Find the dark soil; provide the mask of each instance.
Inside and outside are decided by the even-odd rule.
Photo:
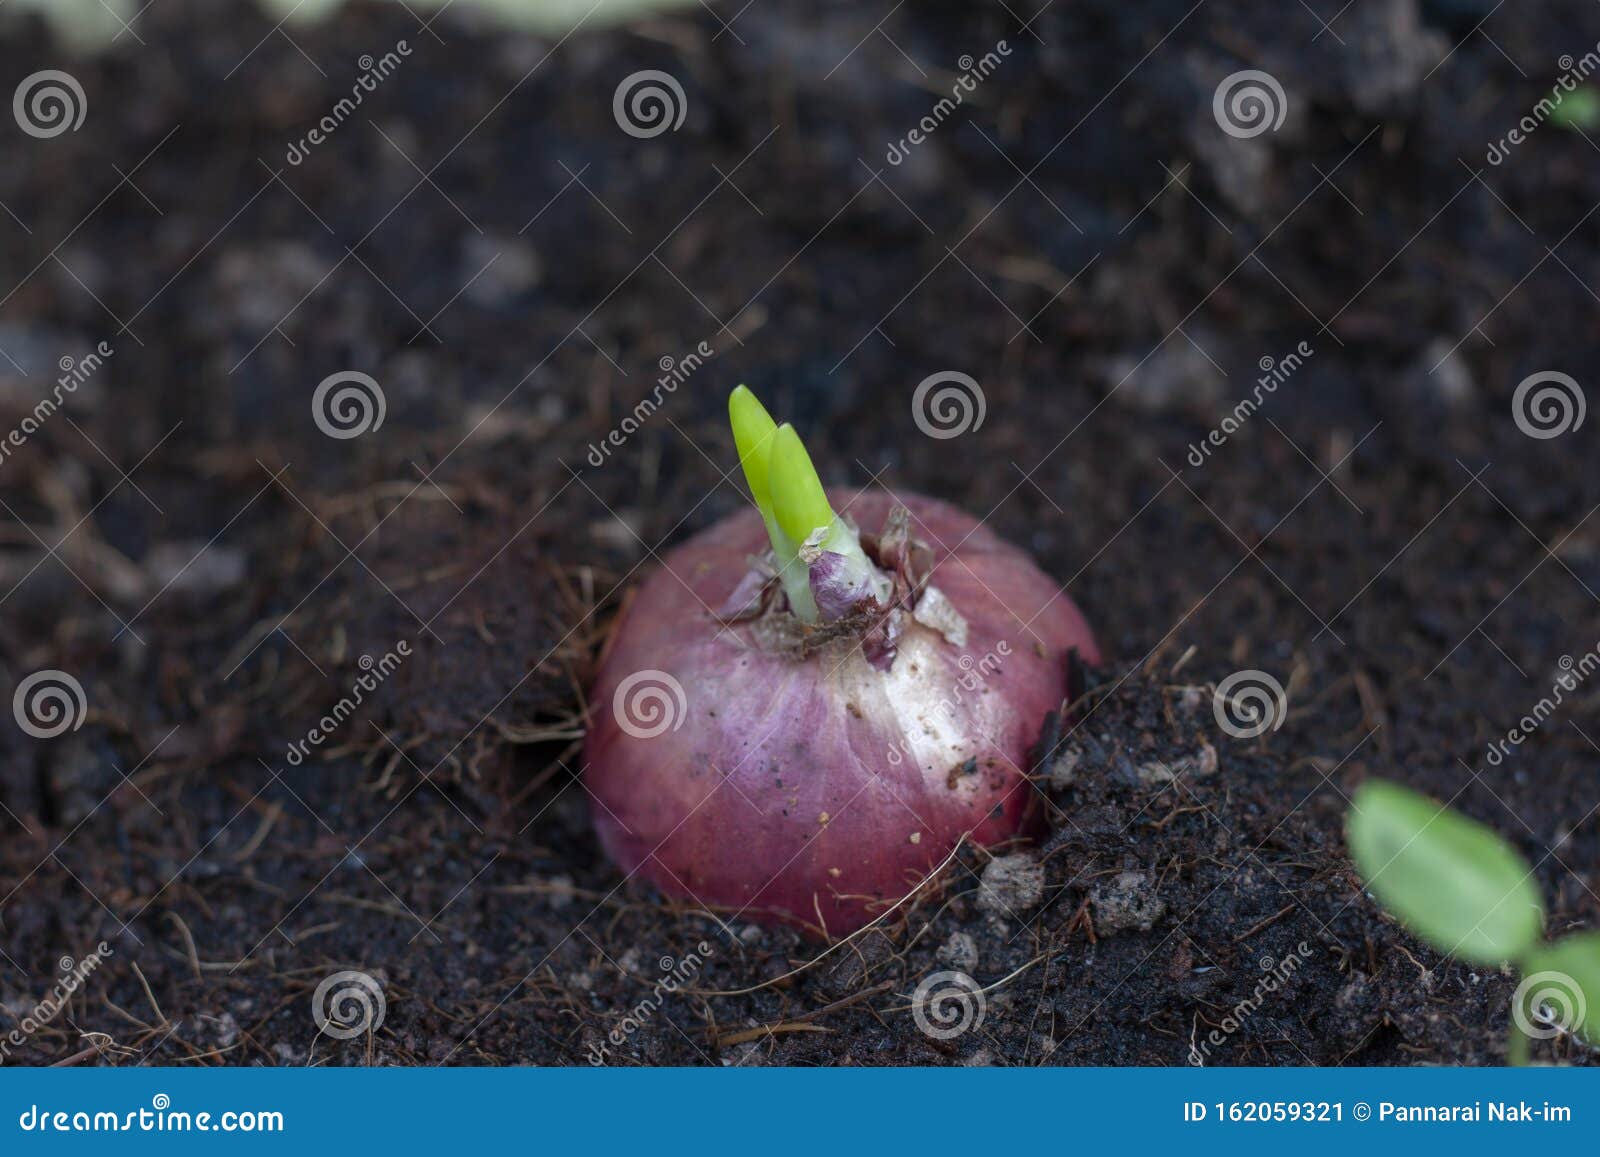
[[[1534,371],[1562,370],[1593,391],[1600,278],[1600,166],[1594,134],[1545,122],[1496,166],[1484,155],[1600,37],[1589,0],[1499,9],[1475,0],[1245,3],[759,3],[546,42],[493,29],[459,5],[421,31],[400,5],[353,5],[326,27],[278,31],[245,3],[157,1],[107,55],[74,59],[28,20],[0,24],[0,93],[42,68],[69,69],[88,96],[82,128],[45,141],[12,130],[0,176],[0,406],[13,429],[59,371],[106,340],[115,354],[0,470],[0,686],[58,667],[85,688],[84,725],[52,741],[0,726],[0,992],[8,1031],[48,992],[60,957],[114,948],[61,1014],[7,1053],[21,1063],[585,1063],[604,1045],[608,1064],[1183,1064],[1219,1030],[1205,1063],[1498,1063],[1514,978],[1441,960],[1365,899],[1341,848],[1347,797],[1369,775],[1409,782],[1496,827],[1536,864],[1554,932],[1600,922],[1596,691],[1577,698],[1496,767],[1484,754],[1600,636],[1597,422],[1539,441],[1512,421],[1512,391]],[[978,901],[987,855],[970,849],[908,911],[834,949],[665,902],[600,856],[578,782],[585,682],[615,609],[657,552],[739,506],[723,400],[743,380],[799,426],[831,484],[882,483],[954,500],[1036,553],[1095,623],[1108,661],[1088,678],[1066,759],[1040,771],[1053,805],[1042,887]],[[319,1035],[309,1007],[318,981],[341,968],[377,976],[388,1001],[381,1029],[348,1042]],[[1282,729],[1242,743],[1217,727],[1210,686],[1248,667],[1270,672],[1289,693]],[[1241,68],[1270,71],[1289,93],[1278,131],[1235,141],[1211,117],[1217,82]],[[936,442],[913,423],[911,391],[941,369],[972,374],[987,395],[982,430]],[[983,1023],[946,1041],[917,1029],[910,995],[930,973],[960,968],[986,986]],[[387,398],[381,429],[335,441],[311,420],[316,384],[348,369],[373,375]],[[612,93],[638,69],[665,70],[686,90],[685,123],[649,141],[619,130]],[[899,166],[883,158],[949,90],[960,64],[1004,39],[1011,55]],[[356,714],[297,766],[287,755],[363,671],[403,642],[412,652]],[[1300,341],[1314,352],[1237,433],[1194,466],[1189,450]],[[285,153],[401,38],[412,55],[298,166]],[[700,341],[716,351],[621,448],[590,452]],[[712,955],[656,1009],[652,986],[704,940]],[[1243,1016],[1235,1009],[1293,957],[1289,980]],[[1543,1057],[1593,1059],[1561,1039]]]

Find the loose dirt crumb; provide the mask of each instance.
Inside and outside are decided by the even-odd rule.
[[[975,972],[979,962],[979,952],[974,937],[968,932],[957,930],[951,934],[938,950],[936,955],[939,962],[951,968],[970,973]]]
[[[1044,893],[1044,869],[1034,854],[1029,851],[992,859],[982,873],[977,901],[980,910],[997,914],[1016,916],[1039,903]]]
[[[1166,911],[1166,903],[1155,890],[1150,874],[1138,871],[1124,871],[1092,890],[1091,896],[1096,932],[1104,936],[1132,930],[1147,932]]]
[[[1082,749],[1074,743],[1065,746],[1049,766],[1048,775],[1051,786],[1059,790],[1070,787],[1075,780],[1079,764],[1083,757]]]

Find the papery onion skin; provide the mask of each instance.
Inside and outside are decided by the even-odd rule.
[[[985,846],[1023,833],[1034,810],[1034,790],[1024,775],[1046,714],[1063,704],[1069,649],[1090,665],[1100,661],[1092,633],[1075,605],[1026,555],[953,506],[924,496],[831,490],[833,507],[873,534],[898,503],[911,511],[910,533],[934,549],[931,581],[967,620],[967,638],[961,647],[908,617],[891,670],[875,671],[858,647],[845,642],[802,660],[758,649],[749,623],[724,625],[715,617],[768,538],[755,509],[740,511],[673,550],[639,589],[618,621],[594,685],[583,776],[602,846],[625,871],[642,875],[665,893],[750,919],[787,922],[832,936],[847,934],[873,919],[928,876],[964,835]],[[656,705],[682,716],[625,729],[614,700],[625,681],[644,671],[666,674],[683,688],[683,700]]]

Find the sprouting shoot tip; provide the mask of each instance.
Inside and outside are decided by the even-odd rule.
[[[731,392],[729,399],[729,418],[741,464],[753,498],[764,517],[770,520],[772,515],[768,465],[776,424],[762,404],[746,386],[740,385]]]
[[[802,442],[791,424],[786,423],[777,429],[772,438],[772,446],[767,465],[767,481],[778,526],[791,541],[798,545],[820,528],[831,527],[835,517],[819,477]]]

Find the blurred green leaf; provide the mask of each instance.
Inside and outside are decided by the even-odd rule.
[[[87,52],[109,45],[127,20],[131,20],[135,13],[130,0],[108,0],[105,5],[98,0],[12,0],[0,13],[0,19],[30,9],[38,12],[46,18],[71,50],[78,52]]]
[[[1539,946],[1526,960],[1524,966],[1526,990],[1520,985],[1518,991],[1533,1001],[1545,1000],[1552,1005],[1552,1011],[1563,1026],[1595,1045],[1600,1045],[1600,933],[1588,932],[1571,936],[1552,944]]]
[[[502,21],[507,26],[549,36],[564,35],[581,27],[594,29],[681,9],[695,9],[694,0],[404,0],[419,19],[448,6],[477,7]],[[122,30],[149,6],[148,0],[0,0],[0,19],[26,8],[41,12],[75,51],[91,51],[112,45],[120,34],[128,42]],[[305,25],[329,18],[348,0],[257,0],[272,21]]]
[[[1544,915],[1537,886],[1524,859],[1496,833],[1426,797],[1391,783],[1373,780],[1357,791],[1347,823],[1348,848],[1369,889],[1407,928],[1442,951],[1469,961],[1493,965],[1522,957],[1539,940]]]
[[[693,0],[406,0],[407,6],[419,15],[460,3],[465,7],[476,7],[494,15],[509,25],[547,34],[562,34],[582,26],[596,27],[651,15],[676,8],[695,7]],[[345,4],[348,0],[261,0],[262,6],[275,16],[300,22],[309,22],[325,18]]]
[[[1579,131],[1600,128],[1600,94],[1590,87],[1586,86],[1575,90],[1564,98],[1560,104],[1555,106],[1550,115],[1551,122],[1567,130]]]

